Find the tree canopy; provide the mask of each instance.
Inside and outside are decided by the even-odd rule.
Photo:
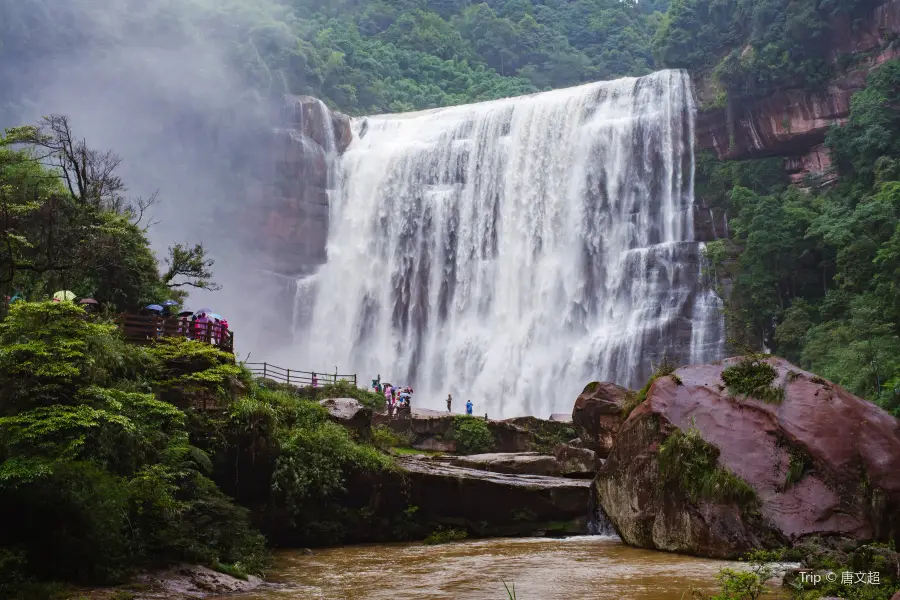
[[[253,90],[263,98],[289,93],[314,95],[350,115],[422,109],[528,93],[549,88],[651,72],[658,66],[650,52],[651,40],[666,3],[607,0],[494,0],[479,3],[468,0],[375,0],[370,2],[303,0],[288,2],[269,0],[210,2],[206,0],[149,3],[132,0],[35,0],[25,3],[14,0],[0,0],[0,64],[35,64],[52,57],[74,53],[87,57],[91,51],[126,45],[136,40],[159,48],[196,47],[215,51],[241,79],[241,89]]]

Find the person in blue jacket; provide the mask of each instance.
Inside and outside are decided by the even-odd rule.
[[[468,415],[472,415],[473,413],[473,403],[469,399],[466,404],[466,414]]]

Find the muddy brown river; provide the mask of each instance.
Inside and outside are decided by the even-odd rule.
[[[278,554],[270,580],[284,585],[284,589],[260,591],[231,597],[236,600],[508,600],[503,583],[515,584],[516,600],[677,600],[693,586],[708,592],[715,589],[715,577],[719,569],[737,564],[627,547],[614,537],[584,536],[561,539],[535,538],[474,540],[433,546],[418,543],[353,546],[317,550],[310,556],[297,551],[285,551]]]

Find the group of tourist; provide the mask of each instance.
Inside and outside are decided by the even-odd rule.
[[[393,417],[395,414],[399,415],[400,411],[411,411],[411,397],[415,390],[410,386],[395,386],[390,383],[382,384],[378,378],[377,380],[373,380],[373,387],[376,393],[383,394],[387,405],[389,417]]]

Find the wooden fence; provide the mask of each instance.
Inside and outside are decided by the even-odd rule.
[[[264,362],[262,363],[243,363],[255,376],[300,387],[313,386],[319,386],[329,384],[335,384],[341,381],[346,381],[355,386],[357,385],[357,374],[346,374],[313,372],[287,369]]]
[[[134,343],[150,343],[165,337],[183,337],[212,344],[218,346],[221,350],[232,353],[234,349],[234,335],[232,331],[223,328],[215,322],[201,323],[193,322],[173,316],[169,317],[137,315],[133,314],[120,314],[115,320],[122,330],[125,338]]]

